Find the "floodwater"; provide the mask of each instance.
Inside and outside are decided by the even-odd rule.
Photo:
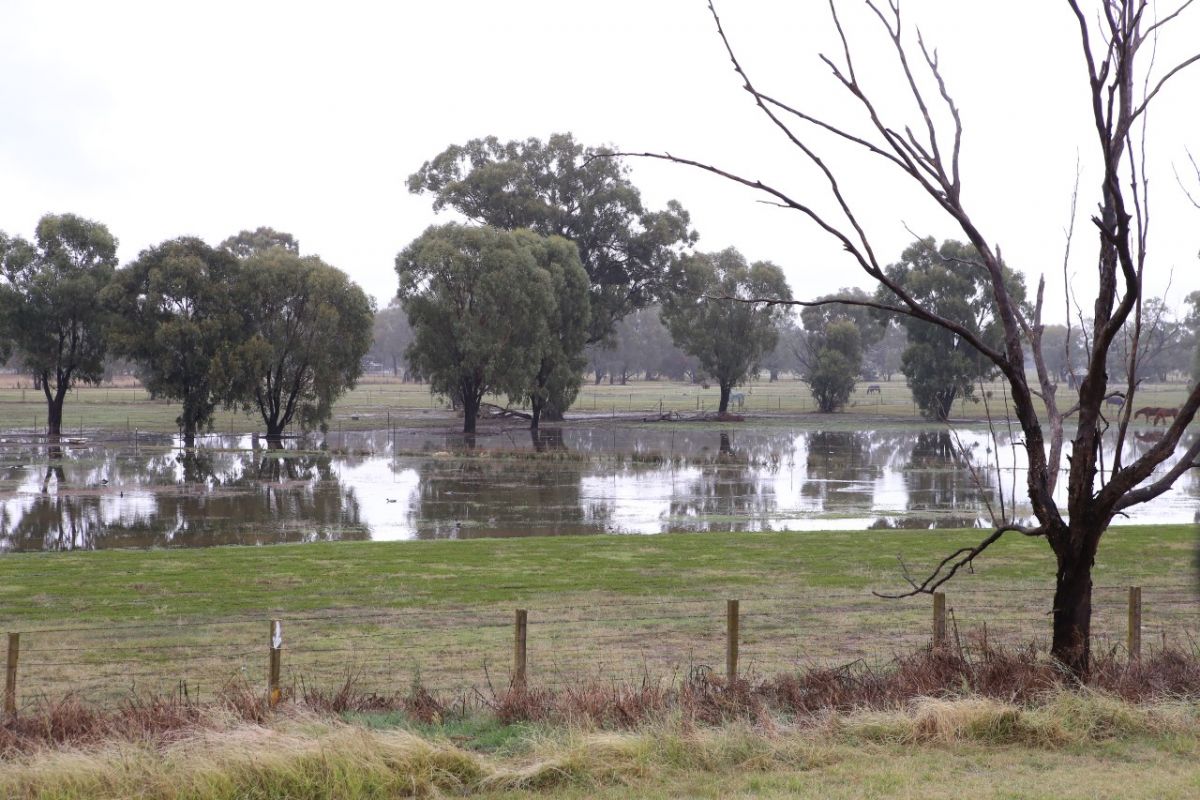
[[[81,441],[54,448],[14,436],[0,442],[0,552],[135,547],[181,547],[331,540],[458,538],[604,533],[650,534],[669,531],[732,531],[966,527],[988,524],[992,514],[1011,513],[1014,495],[1018,516],[1026,514],[1022,448],[1002,431],[994,441],[986,430],[909,426],[859,431],[777,427],[711,430],[682,425],[578,425],[547,431],[535,441],[527,430],[513,428],[480,434],[468,456],[461,435],[407,430],[336,434],[286,441],[284,449],[268,449],[252,437],[211,436],[195,451],[183,451],[167,436],[149,443]],[[1200,481],[1192,470],[1170,492],[1119,522],[1193,522],[1200,507]],[[1154,432],[1141,432],[1130,443],[1133,458],[1153,443]]]

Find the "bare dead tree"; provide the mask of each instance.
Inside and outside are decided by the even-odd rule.
[[[837,56],[819,56],[867,120],[862,129],[844,125],[760,90],[743,68],[712,2],[708,5],[734,70],[764,116],[819,173],[836,211],[828,213],[770,183],[736,174],[710,163],[665,153],[616,154],[661,159],[698,168],[766,194],[765,202],[798,212],[842,246],[866,275],[887,289],[892,301],[856,300],[789,301],[800,306],[835,302],[872,307],[937,325],[965,339],[995,366],[1007,384],[1028,457],[1027,492],[1036,525],[1001,519],[979,544],[953,551],[923,580],[910,579],[910,589],[899,596],[933,592],[1010,531],[1046,540],[1057,561],[1052,654],[1078,676],[1089,668],[1093,564],[1099,543],[1114,516],[1165,493],[1186,470],[1199,465],[1200,438],[1173,464],[1151,478],[1171,458],[1200,406],[1200,387],[1192,390],[1162,438],[1129,464],[1122,463],[1129,410],[1137,389],[1136,356],[1123,392],[1111,390],[1105,364],[1114,342],[1132,328],[1131,341],[1137,344],[1149,221],[1144,164],[1145,123],[1150,105],[1183,70],[1200,59],[1200,52],[1164,70],[1154,69],[1153,54],[1159,33],[1195,1],[1187,0],[1156,20],[1150,0],[1096,0],[1096,10],[1084,10],[1082,0],[1066,0],[1066,9],[1077,23],[1102,174],[1093,222],[1101,242],[1094,272],[1099,282],[1087,339],[1087,367],[1070,402],[1059,403],[1057,378],[1046,369],[1042,351],[1044,276],[1039,282],[1032,311],[1025,313],[1006,288],[999,245],[979,228],[963,202],[960,164],[964,125],[935,50],[928,47],[919,30],[909,35],[898,0],[865,0],[889,45],[904,89],[913,102],[916,124],[895,124],[885,119],[873,97],[882,96],[860,82],[853,45],[833,0],[828,5],[840,44]],[[866,160],[906,176],[954,222],[978,254],[978,262],[962,269],[986,269],[1003,341],[995,346],[955,321],[938,315],[889,277],[856,208],[844,192],[838,171],[818,151],[824,136],[858,148]],[[1108,470],[1104,452],[1105,400],[1118,394],[1126,397]],[[1065,419],[1078,422],[1067,460],[1067,507],[1060,507],[1055,494],[1065,443]],[[1033,382],[1025,373],[1023,345],[1029,345],[1035,368]],[[1044,404],[1045,422],[1039,416],[1034,399]],[[781,302],[775,298],[754,298],[758,302]]]

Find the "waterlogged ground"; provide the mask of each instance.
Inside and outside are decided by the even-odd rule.
[[[286,441],[280,450],[249,436],[209,436],[190,453],[169,437],[120,437],[102,441],[83,437],[52,448],[43,440],[15,434],[0,442],[0,551],[162,546],[183,547],[347,539],[457,538],[602,533],[650,534],[668,531],[732,531],[958,527],[987,524],[991,514],[1010,510],[1013,496],[1022,514],[1023,453],[1004,430],[993,439],[986,429],[877,424],[874,430],[813,430],[786,423],[718,429],[676,424],[641,424],[609,420],[577,423],[535,439],[522,427],[492,428],[476,437],[469,451],[461,435],[425,430],[339,432]],[[1200,484],[1195,473],[1185,476],[1171,492],[1120,522],[1192,522],[1200,505]],[[1153,443],[1155,433],[1147,429],[1131,441],[1134,456]]]

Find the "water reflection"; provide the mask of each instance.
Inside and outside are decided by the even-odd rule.
[[[769,529],[771,518],[778,505],[774,482],[765,478],[777,473],[782,459],[791,455],[795,437],[789,434],[768,434],[739,441],[735,448],[736,433],[719,432],[715,454],[708,451],[709,458],[698,459],[700,465],[689,473],[678,489],[673,491],[669,506],[669,527],[681,527],[692,530],[729,531]]]
[[[15,482],[14,490],[0,493],[0,550],[54,550],[132,547],[204,546],[369,538],[369,529],[360,516],[354,487],[342,485],[329,456],[316,454],[286,457],[222,451],[175,451],[150,454],[88,450],[62,456],[36,471],[26,467],[4,472],[4,488]]]
[[[997,447],[984,431],[898,428],[873,431],[811,431],[787,428],[712,430],[675,425],[630,427],[596,425],[545,429],[538,436],[519,429],[480,432],[473,452],[463,454],[461,436],[415,431],[350,433],[272,443],[250,437],[209,437],[201,449],[182,452],[169,441],[54,447],[8,442],[0,450],[0,550],[197,546],[346,539],[456,538],[616,532],[713,531],[958,527],[985,524],[1004,492],[1006,512],[1015,483],[1018,516],[1029,512],[1021,501],[1024,473],[1021,448],[1002,436]],[[1151,507],[1137,509],[1130,521],[1192,522],[1200,493],[1198,475],[1190,474]],[[1135,458],[1156,440],[1150,435],[1131,439],[1126,459]]]

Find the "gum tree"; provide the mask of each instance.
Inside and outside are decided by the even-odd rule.
[[[836,53],[820,57],[857,112],[854,122],[764,91],[745,71],[713,5],[709,4],[719,35],[741,83],[767,121],[823,179],[804,196],[697,160],[660,153],[635,154],[693,166],[762,192],[770,202],[795,211],[841,245],[852,262],[883,289],[886,300],[855,302],[947,330],[972,346],[1005,380],[1028,455],[1027,492],[1033,515],[1031,524],[1003,515],[977,544],[951,552],[924,579],[910,578],[909,594],[933,592],[1009,532],[1044,540],[1055,561],[1052,655],[1078,676],[1089,672],[1092,572],[1100,542],[1114,517],[1162,495],[1189,469],[1200,466],[1200,436],[1175,453],[1200,407],[1200,387],[1192,388],[1160,440],[1137,456],[1127,450],[1127,434],[1138,388],[1138,352],[1145,271],[1163,269],[1150,261],[1145,146],[1149,109],[1173,96],[1189,103],[1194,94],[1171,95],[1171,87],[1200,54],[1171,63],[1155,63],[1158,42],[1193,3],[1185,0],[1160,11],[1147,0],[1065,0],[1056,5],[1077,28],[1083,92],[1094,128],[1090,144],[1102,170],[1092,222],[1100,241],[1091,271],[1098,288],[1089,305],[1093,315],[1085,330],[1089,354],[1077,387],[1067,394],[1047,367],[1042,341],[1044,276],[1028,311],[1022,308],[1007,286],[998,241],[965,203],[960,162],[964,129],[960,108],[936,51],[903,23],[899,0],[866,0],[884,49],[891,54],[896,86],[882,88],[866,80],[857,59],[865,47],[844,25],[836,2],[828,5],[838,36]],[[839,171],[826,157],[830,144],[859,152],[859,167],[899,173],[936,205],[978,257],[954,268],[985,274],[1000,335],[994,343],[937,310],[890,276]],[[1116,340],[1127,333],[1132,344],[1131,370],[1119,385],[1111,381],[1104,366]],[[909,102],[910,118],[895,117],[893,96],[897,87]],[[1065,421],[1074,421],[1070,458],[1064,459]],[[1126,401],[1114,415],[1105,400],[1119,393]],[[1026,377],[1025,349],[1031,354],[1036,374]],[[1067,477],[1065,499],[1056,494],[1060,473]],[[761,295],[764,302],[780,303],[778,296]],[[1041,419],[1034,400],[1045,404]]]
[[[47,433],[52,437],[60,436],[66,393],[78,383],[98,383],[102,377],[106,345],[103,311],[96,299],[115,271],[117,242],[105,225],[71,214],[47,214],[38,222],[34,242],[0,235],[0,267],[3,277],[3,325],[23,364],[43,391],[47,404]]]
[[[214,365],[214,383],[226,388],[225,401],[249,411],[257,409],[265,425],[268,441],[278,441],[287,427],[297,421],[305,431],[322,424],[330,417],[335,399],[355,385],[362,370],[361,361],[371,346],[374,311],[367,295],[343,272],[314,256],[301,257],[285,246],[274,246],[252,251],[240,264],[238,278],[231,290],[248,337],[222,351]]]
[[[492,136],[448,147],[407,179],[410,192],[432,194],[434,211],[450,207],[477,223],[505,230],[529,229],[544,236],[558,235],[574,242],[589,280],[590,305],[589,344],[609,338],[617,321],[652,302],[661,290],[668,271],[681,250],[697,240],[686,211],[673,200],[662,211],[649,211],[619,160],[595,157],[611,151],[579,144],[570,133],[558,133],[543,141],[536,138],[503,142]]]
[[[970,268],[977,256],[970,246],[950,239],[938,245],[931,236],[915,242],[905,249],[899,261],[886,268],[887,277],[933,313],[968,330],[976,337],[994,347],[1001,343],[1001,331],[994,309],[988,272]],[[993,365],[967,340],[947,328],[905,316],[900,322],[906,333],[907,344],[901,356],[900,368],[923,415],[931,420],[946,421],[957,398],[973,398],[975,384],[993,373]],[[1022,305],[1025,298],[1024,281],[1020,275],[1003,267],[1005,285],[1014,303]],[[895,298],[889,287],[881,286],[876,296],[885,304]]]
[[[550,335],[549,323],[556,309],[555,282],[548,270],[539,265],[535,250],[542,245],[534,235],[453,223],[429,228],[396,257],[400,300],[415,335],[406,355],[415,372],[429,380],[434,392],[460,400],[464,414],[463,433],[474,434],[480,405],[485,394],[504,394],[513,399],[526,396],[535,382]],[[560,247],[552,241],[545,246]]]
[[[723,297],[745,299],[767,296],[784,299],[791,297],[782,269],[769,262],[748,263],[736,249],[729,248],[717,253],[698,253],[683,257],[673,273],[674,290],[665,296],[661,316],[677,347],[698,359],[702,371],[716,380],[720,388],[719,415],[727,412],[732,388],[741,383],[757,371],[762,357],[776,346],[784,310],[777,306],[757,307],[753,304],[724,302],[713,298]]]
[[[238,261],[231,253],[213,248],[193,236],[163,242],[142,252],[135,261],[119,270],[101,297],[111,313],[109,335],[113,351],[136,362],[146,387],[152,396],[176,399],[183,405],[178,420],[187,447],[193,447],[197,431],[211,425],[213,413],[224,392],[213,381],[213,363],[224,349],[236,346],[245,330],[230,293],[238,277]]]

